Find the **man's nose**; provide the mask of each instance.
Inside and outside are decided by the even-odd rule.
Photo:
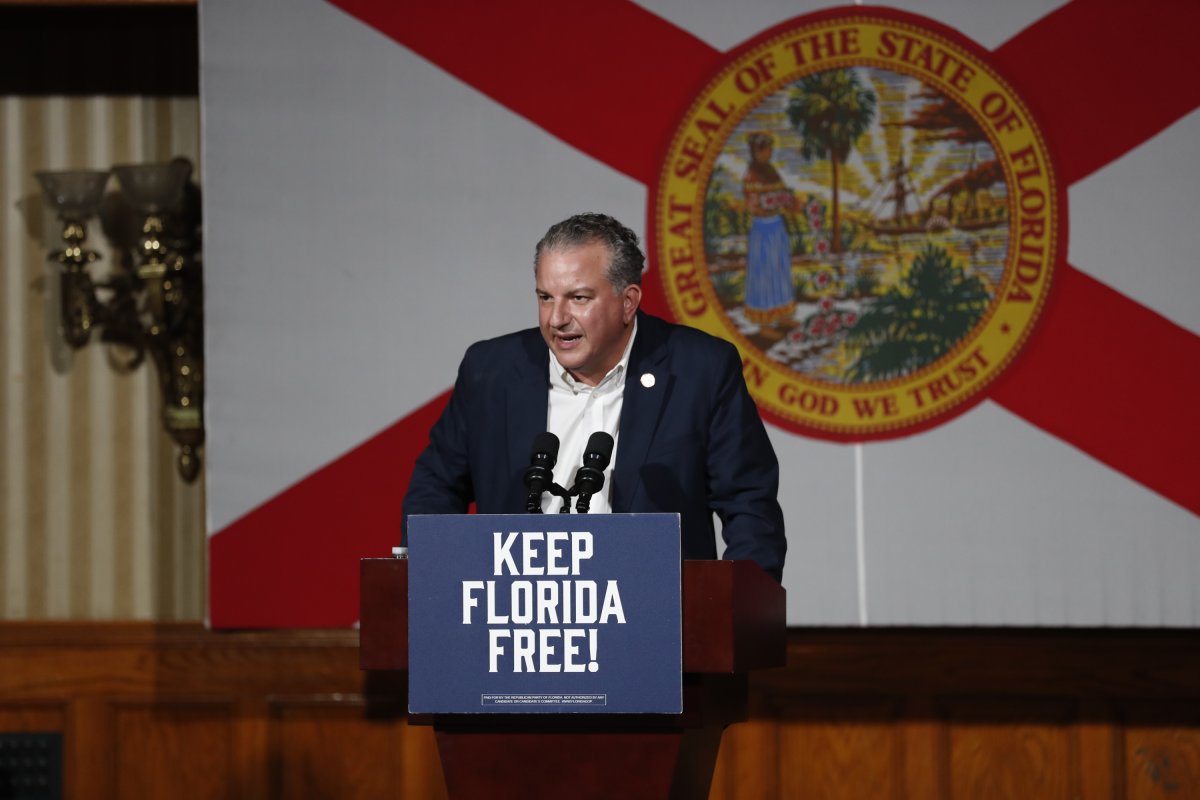
[[[551,307],[549,321],[550,326],[554,328],[560,328],[566,326],[570,321],[570,316],[567,312],[566,305],[562,302],[554,302]]]

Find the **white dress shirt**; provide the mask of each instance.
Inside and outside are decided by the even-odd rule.
[[[589,513],[610,513],[612,476],[619,444],[619,426],[628,362],[637,330],[636,317],[633,331],[620,360],[595,387],[580,383],[560,364],[551,350],[550,355],[547,429],[560,439],[559,455],[553,471],[555,483],[569,490],[573,485],[588,440],[593,433],[604,431],[613,437],[614,447],[608,467],[604,470],[605,480],[602,490],[591,497]],[[542,499],[543,513],[559,513],[563,503],[561,499],[547,492]]]

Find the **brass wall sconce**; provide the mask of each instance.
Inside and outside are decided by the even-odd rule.
[[[178,474],[188,483],[195,481],[201,467],[198,449],[204,441],[203,406],[203,310],[198,189],[190,180],[193,165],[184,158],[164,163],[116,166],[110,171],[75,170],[36,173],[47,202],[62,223],[63,248],[49,253],[49,259],[60,265],[61,327],[65,341],[74,349],[85,347],[98,327],[101,342],[126,347],[133,355],[122,367],[135,370],[149,354],[156,366],[163,401],[162,424],[178,447]],[[113,265],[107,277],[94,280],[88,268],[100,255],[87,247],[87,221],[98,215],[113,249]],[[105,193],[111,177],[115,178],[119,191]]]

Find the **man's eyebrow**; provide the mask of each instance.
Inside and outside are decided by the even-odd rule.
[[[594,294],[595,290],[591,287],[584,285],[568,289],[563,292],[563,296],[572,296],[580,294]],[[535,294],[544,295],[552,296],[551,292],[540,287],[535,287]]]

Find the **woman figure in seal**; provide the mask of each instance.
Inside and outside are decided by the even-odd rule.
[[[779,173],[770,161],[775,140],[769,133],[755,132],[748,137],[751,160],[743,179],[743,189],[747,207],[753,218],[749,232],[745,289],[745,313],[749,320],[762,326],[771,326],[792,316],[795,309],[794,289],[792,280],[790,240],[781,213],[794,209],[796,202],[795,196],[785,185]]]

